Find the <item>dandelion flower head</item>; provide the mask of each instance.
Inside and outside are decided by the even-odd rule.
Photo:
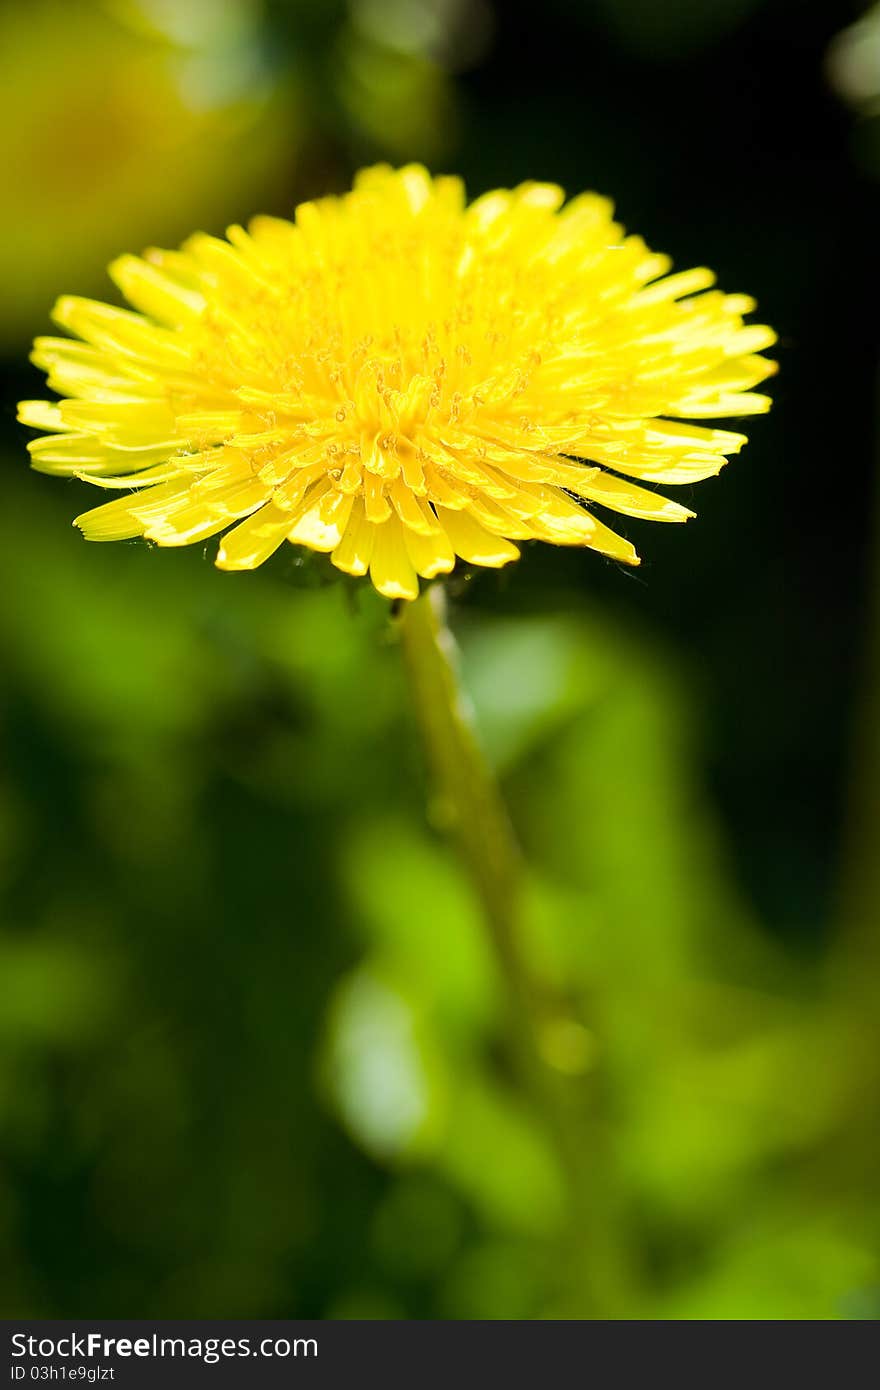
[[[745,295],[721,293],[705,267],[670,275],[670,261],[618,226],[608,200],[588,193],[565,203],[561,188],[540,182],[492,192],[467,205],[460,179],[382,166],[360,172],[350,193],[299,205],[293,222],[264,216],[219,238],[196,234],[179,250],[121,256],[109,269],[132,311],[68,295],[56,304],[53,318],[71,337],[39,337],[32,357],[62,400],[22,402],[21,421],[45,433],[28,445],[37,470],[80,478],[119,495],[75,519],[88,540],[144,537],[161,546],[183,546],[223,533],[215,561],[223,570],[253,570],[287,541],[328,554],[339,571],[366,576],[388,598],[414,599],[423,579],[450,572],[457,562],[498,568],[519,556],[518,541],[585,546],[625,563],[639,563],[633,545],[598,518],[595,506],[632,517],[681,522],[694,513],[654,491],[653,484],[690,484],[716,473],[746,437],[702,422],[765,412],[770,399],[752,390],[775,369],[760,353],[776,340],[770,328],[743,323],[755,303]]]

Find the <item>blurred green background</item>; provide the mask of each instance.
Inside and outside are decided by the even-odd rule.
[[[879,1313],[880,662],[874,547],[880,140],[880,12],[787,0],[552,0],[521,6],[502,0],[33,0],[0,9],[0,140],[6,208],[0,231],[0,349],[4,358],[0,866],[0,1286],[5,1316],[777,1319],[875,1319]],[[726,290],[752,292],[782,337],[775,407],[740,460],[687,497],[701,515],[686,529],[629,525],[644,562],[634,576],[592,554],[534,546],[513,569],[458,583],[452,614],[481,730],[529,860],[525,944],[535,975],[569,999],[583,1029],[558,1040],[556,1062],[584,1137],[578,1194],[511,1064],[501,987],[470,886],[426,812],[428,787],[386,604],[287,548],[254,576],[220,575],[203,550],[85,545],[69,525],[91,492],[31,473],[13,404],[44,389],[26,354],[59,291],[110,296],[106,259],[345,187],[357,166],[381,158],[463,173],[471,193],[536,177],[611,194],[626,225],[685,266],[710,263]]]

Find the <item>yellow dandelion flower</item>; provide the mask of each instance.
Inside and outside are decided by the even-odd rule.
[[[639,563],[634,547],[595,516],[593,504],[630,516],[681,522],[694,513],[639,483],[688,484],[716,473],[746,436],[692,421],[764,412],[770,399],[751,390],[775,369],[760,353],[776,340],[772,329],[743,324],[753,300],[712,290],[714,275],[704,267],[669,276],[670,262],[614,223],[609,201],[589,193],[566,203],[559,187],[533,182],[466,202],[460,179],[382,166],[361,171],[351,193],[300,205],[292,222],[266,217],[229,230],[227,240],[196,234],[180,250],[121,256],[109,270],[134,312],[73,296],[59,299],[53,317],[72,337],[38,338],[32,357],[63,401],[22,403],[21,421],[46,433],[29,445],[34,467],[123,493],[75,520],[89,540],[143,537],[165,546],[184,546],[224,532],[215,563],[225,570],[253,570],[286,540],[328,554],[338,570],[365,576],[388,598],[414,599],[419,582],[453,570],[457,560],[497,568],[518,557],[519,540],[586,546],[625,563]]]

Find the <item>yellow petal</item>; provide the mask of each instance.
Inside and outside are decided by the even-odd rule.
[[[302,511],[289,531],[289,540],[305,545],[317,551],[326,552],[332,551],[339,545],[348,523],[354,500],[351,495],[330,488],[312,501],[314,494],[310,497],[306,510]]]
[[[331,556],[332,563],[339,569],[347,573],[358,576],[366,575],[372,555],[376,527],[367,520],[362,498],[355,498],[347,527],[343,536]]]
[[[22,401],[18,403],[17,418],[19,422],[31,428],[47,431],[65,431],[68,427],[62,418],[59,405],[46,401]]]
[[[186,286],[158,267],[132,255],[122,255],[109,266],[109,274],[131,304],[162,323],[175,327],[191,322],[199,317],[205,306],[204,296],[197,290]]]
[[[27,447],[35,470],[47,473],[70,476],[82,472],[105,472],[116,475],[121,469],[147,467],[153,464],[167,461],[174,450],[166,444],[134,450],[122,450],[96,440],[94,436],[82,434],[57,434],[44,436],[29,442]]]
[[[416,531],[404,526],[403,532],[406,550],[412,565],[418,574],[427,579],[431,579],[442,573],[450,573],[455,567],[455,556],[451,544],[445,532],[439,529],[432,532]]]
[[[285,540],[290,526],[290,514],[269,503],[228,532],[222,539],[215,561],[216,567],[229,571],[254,569],[271,556]]]
[[[164,442],[173,448],[176,435],[174,415],[166,403],[158,401],[134,400],[104,402],[71,399],[60,404],[61,417],[68,429],[96,434],[110,443],[114,442],[131,447],[152,446]]]
[[[428,463],[425,467],[425,475],[431,501],[442,504],[445,508],[452,510],[461,510],[465,505],[466,497],[453,489],[435,465]]]
[[[587,539],[582,539],[581,544],[592,550],[598,550],[599,555],[608,555],[609,559],[618,560],[624,564],[639,564],[638,552],[633,544],[589,513],[591,525]]]
[[[658,458],[649,452],[641,453],[634,450],[632,455],[607,461],[618,472],[656,482],[674,484],[693,483],[718,474],[727,461],[723,455],[696,452]]]
[[[405,484],[399,477],[390,487],[390,496],[394,507],[398,515],[408,528],[423,534],[430,534],[439,530],[439,524],[429,506],[417,499]]]
[[[188,413],[177,416],[177,428],[184,436],[191,437],[205,436],[218,441],[226,440],[241,431],[247,418],[239,410],[226,410],[224,411],[201,411]]]
[[[595,518],[583,508],[572,505],[571,509],[565,506],[565,499],[550,496],[540,514],[532,516],[529,521],[532,536],[558,545],[579,546],[590,545],[595,528]]]
[[[124,356],[175,369],[189,365],[191,352],[188,342],[166,329],[160,328],[136,313],[75,296],[61,296],[53,310],[53,317],[62,327],[96,347],[114,350]]]
[[[179,481],[186,478],[186,473],[177,465],[160,464],[140,472],[114,476],[105,476],[85,471],[76,472],[75,476],[99,488],[106,489],[122,489],[131,490],[176,480]]]
[[[632,544],[605,525],[596,518],[591,516],[592,528],[589,538],[585,543],[588,547],[611,558],[632,566],[640,565],[640,559],[636,550]]]
[[[451,510],[445,507],[437,507],[438,517],[456,554],[468,562],[498,568],[518,558],[520,553],[516,546],[503,538],[490,533],[466,512]]]
[[[402,525],[396,516],[376,527],[370,566],[370,577],[375,588],[386,598],[412,600],[418,597],[419,587],[415,571],[405,546]]]
[[[677,299],[712,286],[715,282],[715,275],[709,268],[701,267],[667,276],[639,292],[635,299],[639,306]]]
[[[203,503],[198,497],[194,498],[187,480],[181,479],[158,485],[132,497],[129,504],[133,513],[149,525],[155,522],[160,522],[186,508],[197,506],[202,516],[207,516],[208,512]]]
[[[384,486],[382,481],[375,473],[365,472],[363,476],[364,496],[365,509],[367,518],[376,525],[390,519],[392,511],[384,491]]]
[[[573,502],[563,494],[554,493],[553,489],[547,489],[547,496],[544,509],[540,515],[532,518],[530,523],[536,536],[556,544],[586,546],[630,565],[638,565],[639,558],[632,544],[606,526],[591,512]]]
[[[144,536],[162,546],[169,547],[178,547],[192,544],[211,537],[228,526],[231,518],[207,513],[203,504],[199,503],[182,508],[154,521],[145,528]]]
[[[698,452],[712,451],[725,455],[738,453],[747,442],[747,436],[739,433],[675,421],[659,419],[648,422],[642,432],[647,443],[651,445],[682,447]]]
[[[691,510],[654,492],[642,488],[600,469],[584,469],[582,478],[576,482],[571,481],[565,482],[567,487],[581,496],[597,502],[623,514],[666,522],[683,522],[696,515]]]
[[[766,413],[771,407],[772,399],[765,395],[753,392],[727,392],[708,396],[696,395],[683,398],[669,408],[669,413],[687,418],[715,418],[742,417]]]
[[[273,489],[272,496],[274,501],[279,508],[288,511],[292,525],[294,517],[298,513],[307,494],[314,484],[323,481],[329,486],[324,465],[320,463],[298,470],[282,484]],[[265,481],[262,473],[259,481]]]
[[[513,540],[526,540],[534,537],[534,532],[529,521],[511,511],[507,503],[503,503],[487,498],[476,498],[469,500],[465,510],[488,530],[494,534]]]
[[[205,504],[208,510],[215,515],[229,521],[236,520],[249,514],[266,503],[268,496],[265,486],[255,479],[237,482],[228,488],[206,495]],[[194,495],[192,488],[190,496]]]
[[[131,498],[119,498],[99,506],[76,517],[73,524],[79,528],[87,540],[98,541],[108,541],[125,539],[143,535],[144,523],[132,514],[127,504]]]

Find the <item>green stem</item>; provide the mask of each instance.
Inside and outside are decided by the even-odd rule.
[[[434,781],[437,802],[481,902],[496,961],[503,976],[517,1023],[524,1029],[533,1048],[538,1046],[542,1011],[541,993],[522,955],[517,917],[523,866],[521,856],[502,798],[477,740],[469,708],[458,679],[455,643],[446,623],[444,590],[437,584],[404,609],[400,624],[404,654],[417,716]]]
[[[619,1247],[600,1198],[613,1180],[606,1168],[592,1108],[594,1090],[565,1058],[558,1055],[558,1041],[590,1037],[573,1013],[534,973],[522,946],[520,910],[524,864],[502,797],[478,741],[466,697],[459,682],[454,641],[446,623],[445,592],[437,584],[403,609],[400,631],[413,700],[443,816],[479,898],[497,966],[505,986],[513,1055],[524,1088],[545,1124],[568,1186],[570,1206],[567,1239],[571,1261],[573,1316],[602,1316],[622,1299],[629,1274],[621,1265]]]

